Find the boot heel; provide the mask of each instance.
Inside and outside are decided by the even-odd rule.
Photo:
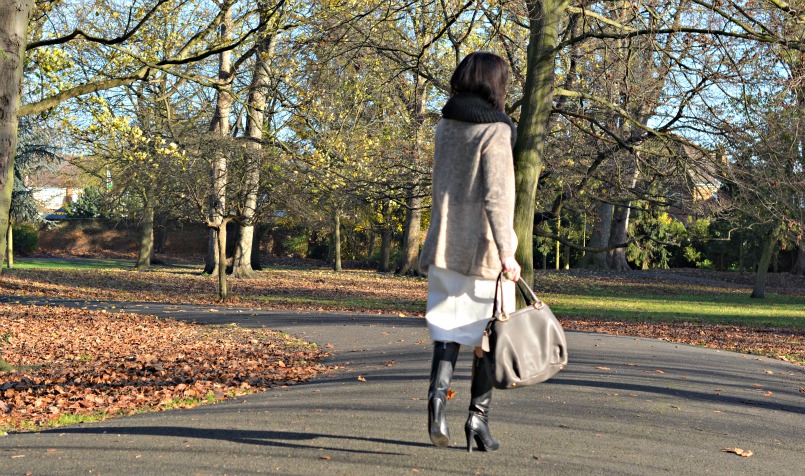
[[[477,435],[475,431],[474,431],[469,428],[465,428],[465,432],[467,443],[467,449],[468,453],[472,453],[472,451],[473,441],[477,439]]]
[[[478,450],[486,452],[495,451],[499,448],[499,443],[490,433],[488,422],[488,418],[493,386],[484,366],[481,358],[475,357],[474,361],[471,388],[471,399],[468,418],[465,425],[465,431],[468,442],[468,451],[471,452],[472,438],[477,444]]]

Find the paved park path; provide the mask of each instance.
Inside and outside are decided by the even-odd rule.
[[[549,382],[534,387],[495,392],[490,425],[502,448],[494,453],[465,453],[463,428],[468,402],[471,352],[462,350],[453,387],[458,393],[447,405],[453,446],[439,451],[431,446],[426,429],[426,389],[431,352],[423,319],[359,314],[321,314],[204,308],[155,304],[91,303],[91,307],[107,307],[218,324],[231,322],[285,331],[321,345],[333,345],[328,363],[346,367],[307,383],[188,410],[144,414],[43,432],[0,437],[0,474],[231,475],[266,473],[310,475],[439,474],[559,475],[626,474],[805,475],[805,368],[776,360],[649,339],[569,332],[570,363],[567,369]],[[753,451],[752,457],[741,457],[720,450],[735,447]]]

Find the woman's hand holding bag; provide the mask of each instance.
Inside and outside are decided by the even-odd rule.
[[[527,284],[521,279],[517,281],[517,285],[528,306],[510,313],[503,312],[502,272],[498,278],[493,315],[485,330],[482,345],[488,365],[488,371],[495,387],[499,389],[505,389],[532,385],[549,379],[566,367],[568,358],[567,345],[563,329],[549,307],[538,298]]]

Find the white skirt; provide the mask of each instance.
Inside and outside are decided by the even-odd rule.
[[[448,269],[432,266],[428,267],[428,287],[426,319],[432,341],[455,342],[461,344],[476,347],[480,346],[484,330],[492,315],[495,294],[496,280],[464,275]],[[504,295],[503,300],[506,312],[512,312],[515,308],[515,283],[511,281],[504,281],[502,286]]]

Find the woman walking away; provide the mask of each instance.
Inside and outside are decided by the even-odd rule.
[[[450,439],[445,410],[447,395],[461,344],[474,347],[469,413],[465,426],[468,451],[472,451],[474,442],[482,452],[498,450],[499,442],[491,436],[488,421],[493,386],[486,370],[480,345],[485,327],[492,313],[497,278],[501,270],[512,280],[503,282],[504,303],[514,305],[514,282],[520,277],[520,267],[514,257],[517,241],[513,228],[515,193],[512,149],[517,129],[504,111],[505,91],[510,68],[504,59],[492,53],[476,52],[464,58],[450,78],[451,96],[442,111],[443,116],[436,129],[432,189],[433,200],[431,221],[420,257],[420,267],[428,272],[427,324],[434,345],[428,396],[428,424],[431,442],[437,447],[447,447]]]

